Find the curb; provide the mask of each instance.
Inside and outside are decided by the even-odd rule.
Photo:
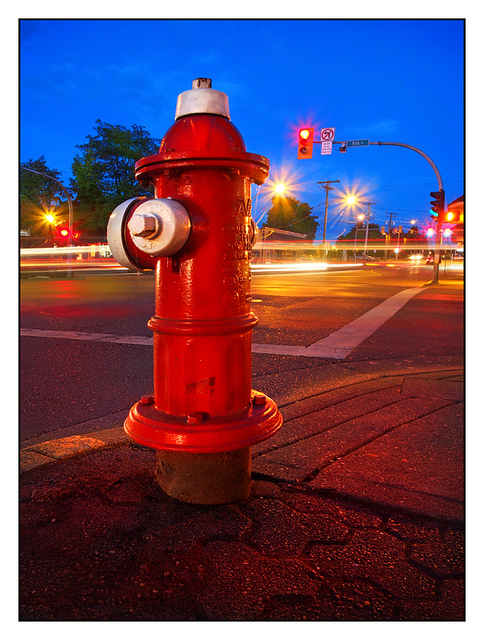
[[[119,427],[112,427],[104,430],[94,431],[81,435],[74,435],[58,438],[27,446],[20,449],[20,475],[57,462],[86,455],[92,452],[128,445],[142,447],[136,443],[132,442],[123,430],[124,419],[120,418],[122,422]],[[397,371],[390,375],[383,373],[371,377],[359,378],[356,382],[348,384],[341,380],[342,384],[337,384],[330,390],[326,389],[317,394],[318,396],[347,387],[363,385],[374,380],[379,380],[387,378],[396,378],[404,376],[415,377],[424,376],[431,373],[437,373],[434,367],[432,371],[409,372],[408,370]],[[441,372],[453,370],[457,372],[464,371],[463,367],[444,364]],[[292,401],[282,407],[293,405]],[[299,403],[306,398],[300,398]]]
[[[86,455],[92,452],[124,445],[132,444],[121,426],[102,431],[94,432],[84,435],[76,435],[52,440],[29,446],[20,451],[20,473],[22,474],[53,463],[59,461]]]

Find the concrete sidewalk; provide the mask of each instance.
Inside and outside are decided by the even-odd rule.
[[[21,451],[20,620],[464,620],[463,548],[464,487],[463,448],[463,369],[459,363],[392,363],[349,363],[347,369],[327,367],[325,381],[298,380],[292,372],[277,374],[253,386],[275,398],[284,417],[284,426],[273,438],[252,448],[253,491],[247,502],[209,507],[183,504],[164,495],[154,481],[155,452],[129,442],[122,430],[122,414],[116,416],[117,425],[107,430],[93,421],[90,433],[34,444]]]

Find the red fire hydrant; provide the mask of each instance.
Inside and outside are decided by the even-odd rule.
[[[251,337],[258,318],[250,310],[251,250],[257,229],[251,218],[250,183],[262,184],[269,175],[269,161],[262,156],[247,153],[242,137],[230,120],[227,95],[211,88],[211,80],[201,78],[178,97],[175,121],[164,137],[158,154],[138,160],[135,167],[136,176],[143,187],[154,183],[154,198],[134,198],[118,206],[111,215],[108,225],[108,240],[112,253],[119,263],[133,270],[156,269],[155,314],[148,323],[154,334],[154,394],[145,396],[133,406],[124,425],[125,432],[136,442],[157,450],[156,480],[166,493],[183,501],[204,504],[224,503],[247,498],[250,493],[250,447],[274,434],[282,426],[282,418],[274,402],[267,395],[251,390]]]

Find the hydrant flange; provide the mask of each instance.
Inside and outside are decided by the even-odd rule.
[[[158,411],[154,403],[139,402],[133,406],[123,428],[129,437],[141,445],[160,450],[184,452],[194,454],[230,451],[246,448],[271,437],[281,426],[282,418],[273,400],[260,392],[252,391],[250,404],[242,410],[236,411],[212,419],[201,411],[185,417],[177,417]]]

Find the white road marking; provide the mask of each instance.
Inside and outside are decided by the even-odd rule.
[[[87,341],[110,342],[115,343],[153,346],[153,337],[135,336],[121,336],[114,334],[108,334],[74,331],[60,331],[31,329],[20,329],[20,336],[68,339]]]
[[[296,356],[305,355],[306,347],[302,346],[282,345],[266,344],[262,344],[252,343],[252,352],[257,353],[277,355],[287,355]]]
[[[308,347],[288,345],[261,344],[253,343],[251,348],[254,353],[281,355],[315,357],[337,359],[343,359],[362,342],[371,335],[423,288],[419,287],[406,289],[389,298],[366,313],[332,334]],[[80,340],[149,346],[153,346],[153,337],[135,336],[122,336],[110,334],[74,331],[60,331],[33,329],[20,329],[20,336]]]
[[[342,328],[323,339],[309,346],[302,355],[320,357],[343,359],[362,342],[371,335],[401,308],[414,296],[422,291],[422,287],[406,289],[387,299],[380,304]]]

